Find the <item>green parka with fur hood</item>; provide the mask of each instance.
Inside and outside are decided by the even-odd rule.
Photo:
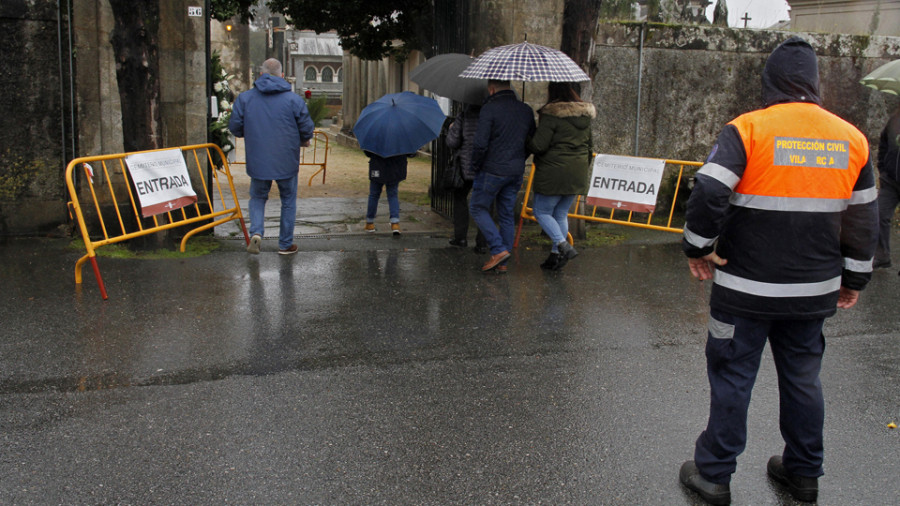
[[[593,104],[586,102],[550,102],[539,110],[539,124],[533,136],[528,139],[527,147],[530,152],[534,153],[535,173],[533,180],[533,191],[546,195],[587,194],[592,160],[592,143],[591,120],[597,115]]]

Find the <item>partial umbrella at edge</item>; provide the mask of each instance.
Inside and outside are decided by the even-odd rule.
[[[410,72],[409,79],[423,88],[443,97],[449,98],[463,103],[481,105],[488,95],[487,88],[487,81],[483,79],[469,79],[461,78],[460,74],[475,60],[468,55],[456,53],[448,53],[432,57],[416,67]]]
[[[860,83],[871,88],[893,95],[900,95],[900,60],[896,60],[881,66],[861,79]]]
[[[459,75],[463,78],[468,78],[509,81],[547,82],[581,82],[590,80],[586,73],[567,55],[561,51],[543,46],[523,42],[521,43],[492,48],[477,57],[467,69]]]
[[[446,117],[434,99],[424,97],[408,91],[385,95],[367,106],[362,110],[353,128],[353,132],[361,148],[384,157],[415,153],[420,148],[438,136]]]

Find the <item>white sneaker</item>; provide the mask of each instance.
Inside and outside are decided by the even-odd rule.
[[[247,247],[247,252],[253,254],[260,254],[260,246],[262,238],[259,234],[254,234],[251,238],[248,246]]]

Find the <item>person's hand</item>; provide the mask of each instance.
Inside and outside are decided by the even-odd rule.
[[[701,281],[713,278],[713,274],[716,266],[722,266],[726,264],[727,260],[720,257],[714,252],[709,253],[711,254],[698,258],[688,258],[689,267],[692,275]]]
[[[309,147],[311,144],[311,140],[308,140],[301,143],[301,147]]]
[[[848,309],[854,306],[857,302],[859,298],[859,291],[850,289],[843,286],[840,287],[838,302],[837,300],[837,307],[843,309]]]

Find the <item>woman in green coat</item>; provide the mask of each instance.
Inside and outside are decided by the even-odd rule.
[[[550,255],[540,267],[550,270],[558,270],[579,253],[567,242],[568,228],[567,213],[578,194],[587,194],[592,156],[592,144],[591,121],[596,116],[595,106],[581,100],[574,83],[551,82],[548,87],[548,103],[539,110],[539,124],[534,134],[528,141],[528,148],[534,155],[535,170],[532,186],[534,193],[533,212],[540,226],[553,242]]]

